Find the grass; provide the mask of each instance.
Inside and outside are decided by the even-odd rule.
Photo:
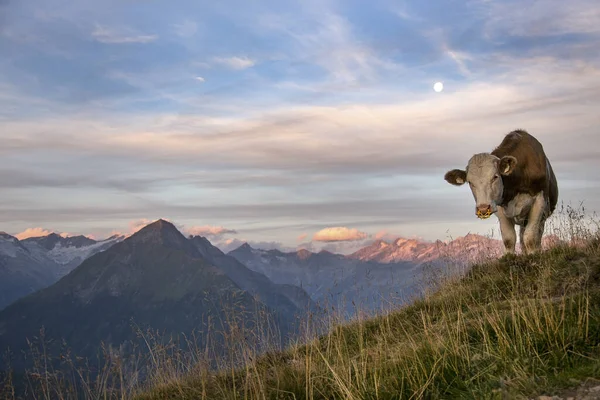
[[[213,373],[208,370],[153,387],[135,397],[139,399],[402,399],[420,398],[435,399],[483,399],[524,398],[543,393],[551,394],[578,380],[600,376],[600,240],[594,238],[584,246],[559,246],[545,252],[528,256],[510,256],[475,266],[463,278],[448,278],[437,292],[403,309],[372,319],[336,326],[329,333],[309,342],[283,351],[266,354],[238,369]]]
[[[209,348],[194,348],[190,344],[183,353],[178,346],[167,349],[151,336],[146,342],[152,358],[151,367],[144,372],[146,379],[134,379],[137,369],[111,356],[94,383],[62,386],[64,382],[48,382],[48,374],[37,372],[37,380],[30,386],[40,394],[34,398],[73,398],[158,400],[169,399],[447,399],[526,399],[544,394],[551,395],[591,378],[600,377],[600,240],[596,225],[568,207],[566,220],[556,220],[549,228],[564,241],[545,251],[531,255],[509,255],[496,260],[482,262],[459,274],[436,274],[435,290],[401,309],[392,310],[374,318],[359,318],[349,323],[334,323],[326,334],[316,334],[322,327],[319,321],[307,323],[304,337],[295,345],[282,350],[276,346],[264,353],[264,342],[257,346],[257,333],[232,330],[222,333],[229,346],[228,355],[215,359]],[[0,394],[11,398],[10,385],[11,376],[6,376],[3,393],[0,376]],[[83,383],[86,366],[78,370]]]

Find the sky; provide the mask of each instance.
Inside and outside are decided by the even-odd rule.
[[[0,0],[0,230],[24,237],[45,232],[92,235],[97,238],[132,231],[160,217],[174,222],[187,234],[202,234],[226,248],[247,241],[259,247],[328,249],[345,253],[375,238],[401,236],[433,240],[497,230],[497,219],[476,220],[472,195],[466,187],[452,187],[442,179],[447,169],[464,168],[472,153],[491,151],[510,130],[525,129],[541,141],[558,178],[561,203],[585,206],[588,211],[600,211],[600,4],[595,0],[547,1],[501,0],[380,1],[332,0],[275,1],[125,0]],[[441,94],[432,89],[438,80],[445,84]]]

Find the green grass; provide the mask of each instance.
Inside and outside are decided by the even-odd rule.
[[[448,278],[436,292],[404,308],[373,319],[335,326],[328,334],[281,352],[272,352],[254,359],[248,355],[245,365],[216,372],[201,368],[193,373],[151,386],[134,398],[139,399],[446,399],[515,399],[553,393],[586,378],[600,376],[600,240],[592,239],[583,247],[560,246],[545,252],[527,256],[506,256],[498,260],[474,266],[463,278]]]

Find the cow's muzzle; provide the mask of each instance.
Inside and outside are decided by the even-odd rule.
[[[491,205],[478,205],[476,208],[476,214],[478,218],[482,219],[486,219],[490,217],[493,213],[493,211]]]

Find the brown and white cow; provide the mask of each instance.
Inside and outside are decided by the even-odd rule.
[[[501,144],[490,153],[481,153],[473,155],[469,161],[466,170],[455,169],[447,172],[444,177],[447,182],[458,186],[468,182],[476,202],[476,215],[483,220],[495,212],[500,222],[501,233],[505,248],[505,252],[514,253],[516,241],[515,224],[520,226],[520,243],[526,253],[534,252],[540,249],[546,219],[552,214],[556,207],[558,196],[557,181],[550,163],[540,142],[524,130],[515,130],[505,136]]]

